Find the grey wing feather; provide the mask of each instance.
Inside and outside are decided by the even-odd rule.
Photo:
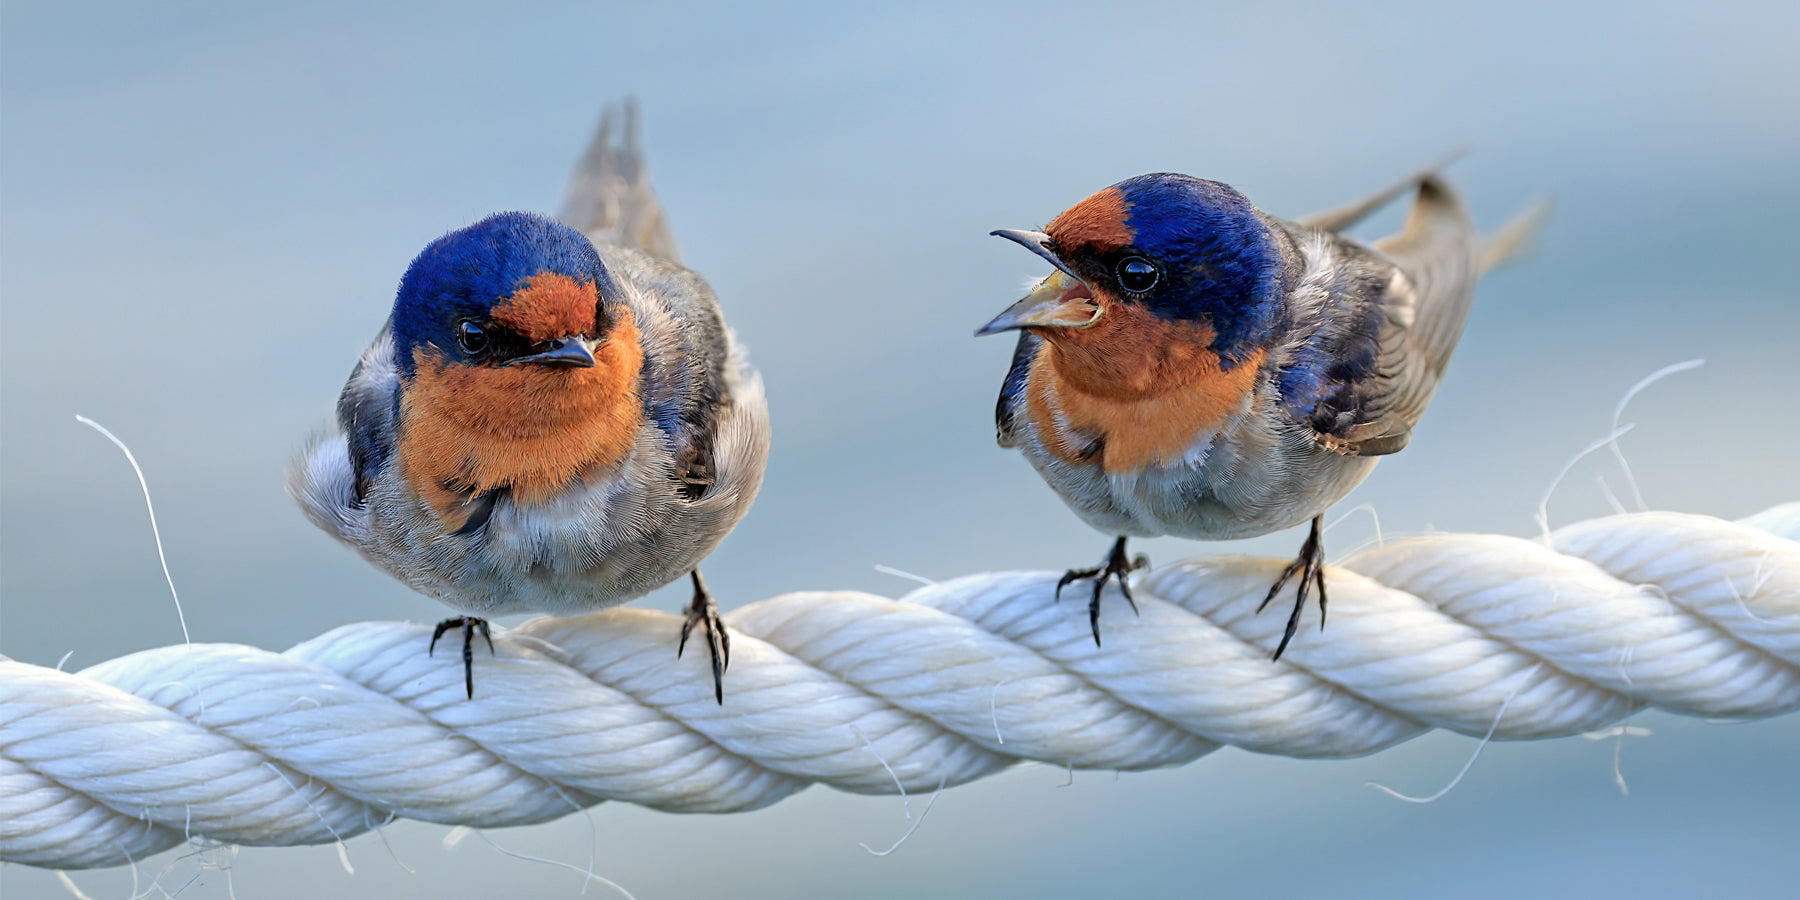
[[[1283,396],[1312,427],[1318,443],[1340,454],[1356,456],[1384,455],[1403,449],[1436,389],[1466,321],[1476,277],[1476,232],[1457,196],[1441,180],[1429,176],[1419,182],[1417,197],[1404,231],[1369,248],[1331,234],[1301,230],[1295,235],[1309,258],[1308,270],[1292,297],[1294,321],[1310,323],[1286,351],[1281,377]]]
[[[392,424],[399,381],[390,329],[386,326],[364,353],[340,395],[337,408],[338,428],[313,434],[289,468],[287,482],[288,491],[315,525],[352,546],[362,547],[368,536],[366,506],[371,491],[394,453]]]
[[[1482,242],[1478,256],[1477,267],[1479,272],[1484,274],[1495,267],[1529,254],[1534,248],[1536,238],[1554,210],[1554,200],[1547,197],[1538,201],[1516,216]]]
[[[1451,355],[1465,327],[1477,278],[1491,268],[1526,249],[1550,213],[1551,203],[1543,200],[1520,214],[1489,239],[1480,241],[1470,218],[1451,188],[1434,177],[1423,180],[1405,230],[1375,245],[1399,270],[1374,292],[1381,314],[1373,373],[1367,378],[1346,380],[1340,392],[1360,414],[1354,421],[1316,432],[1320,444],[1345,455],[1382,455],[1402,450],[1440,384]]]
[[[1381,368],[1391,377],[1393,394],[1388,415],[1409,427],[1417,423],[1440,383],[1449,360],[1466,324],[1478,274],[1476,252],[1479,237],[1467,210],[1446,183],[1434,177],[1422,181],[1411,213],[1403,232],[1373,245],[1396,264],[1406,279],[1409,297],[1399,298],[1387,315],[1391,326],[1383,332]]]
[[[698,493],[712,482],[712,446],[722,408],[732,403],[731,341],[713,290],[699,276],[671,262],[629,248],[601,246],[599,250],[610,271],[635,287],[636,301],[631,304],[644,348],[644,367],[640,376],[640,388],[646,416],[667,436],[682,476]]]
[[[1341,207],[1299,219],[1297,223],[1322,231],[1336,233],[1351,227],[1408,192],[1413,190],[1426,180],[1432,178],[1467,153],[1467,147],[1456,150],[1430,165],[1405,176],[1367,197]]]
[[[338,426],[344,435],[355,481],[355,502],[361,504],[370,487],[393,454],[394,421],[399,388],[399,377],[390,323],[386,324],[359,361],[341,392],[337,406]]]
[[[629,99],[604,111],[594,137],[571,173],[558,218],[587,235],[595,244],[629,247],[678,263],[680,254],[664,210],[651,186],[639,143],[638,113],[635,101]]]

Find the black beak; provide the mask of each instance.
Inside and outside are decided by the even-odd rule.
[[[1070,277],[1080,281],[1082,277],[1072,270],[1051,248],[1051,238],[1046,234],[1041,232],[1017,229],[1001,229],[990,232],[990,236],[999,236],[1017,243],[1046,260]]]
[[[596,365],[593,349],[601,342],[579,335],[571,335],[551,340],[539,345],[542,349],[529,355],[513,358],[507,365],[522,364],[526,363],[559,368],[588,368]]]
[[[1056,269],[1036,285],[1027,296],[1014,304],[975,333],[979,336],[1017,329],[1081,328],[1093,325],[1103,314],[1091,289],[1053,250],[1049,236],[1041,232],[1003,228],[990,233],[1015,242],[1053,264]]]

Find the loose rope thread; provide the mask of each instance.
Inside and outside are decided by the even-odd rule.
[[[1362,550],[1330,569],[1329,628],[1320,634],[1316,607],[1282,660],[1270,661],[1286,616],[1255,610],[1284,561],[1221,555],[1164,566],[1136,578],[1137,618],[1109,591],[1100,647],[1094,646],[1082,602],[1053,603],[1054,572],[987,573],[927,586],[897,600],[856,592],[798,592],[747,605],[725,616],[734,633],[725,705],[714,703],[705,655],[675,658],[676,616],[624,607],[566,619],[540,618],[495,635],[496,656],[478,649],[475,699],[465,699],[459,654],[427,656],[428,626],[393,622],[349,624],[279,654],[241,645],[197,644],[137,652],[72,674],[0,658],[0,860],[64,869],[119,865],[186,841],[275,846],[335,842],[400,817],[481,828],[540,823],[609,799],[683,813],[759,809],[816,782],[863,794],[962,784],[1027,760],[1085,769],[1137,770],[1180,765],[1228,744],[1259,752],[1315,759],[1367,755],[1435,728],[1510,741],[1593,732],[1646,707],[1711,718],[1768,718],[1800,707],[1800,506],[1793,502],[1741,523],[1669,512],[1610,516],[1557,530],[1551,544],[1493,535],[1436,535]]]

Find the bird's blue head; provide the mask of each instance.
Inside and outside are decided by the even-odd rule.
[[[1051,261],[1060,270],[980,333],[1026,327],[1054,341],[1069,339],[1110,316],[1143,316],[1160,323],[1200,327],[1211,334],[1210,347],[1227,367],[1244,359],[1267,339],[1278,311],[1280,256],[1261,216],[1242,194],[1225,184],[1172,173],[1154,173],[1131,178],[1090,196],[1057,217],[1042,232],[996,231]]]
[[[583,368],[595,365],[593,351],[616,318],[608,309],[618,303],[618,292],[595,248],[583,234],[550,218],[520,211],[495,215],[433,241],[412,262],[401,280],[391,319],[401,372],[411,379],[422,357],[453,366],[509,367],[522,364],[554,368]]]
[[[632,310],[592,244],[581,233],[541,215],[515,212],[498,214],[436,240],[417,256],[402,278],[391,320],[401,377],[398,455],[405,477],[439,513],[449,530],[461,528],[469,512],[468,497],[503,488],[522,501],[546,500],[596,466],[617,465],[633,447],[642,417],[638,388],[644,353]]]

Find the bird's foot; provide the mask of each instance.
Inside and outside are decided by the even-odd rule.
[[[691,632],[696,625],[700,625],[706,636],[711,658],[716,700],[721,706],[723,701],[722,676],[729,664],[730,652],[729,635],[719,616],[717,605],[696,569],[692,574],[694,593],[693,599],[686,612],[678,646],[678,659],[682,654]]]
[[[1320,627],[1324,628],[1327,601],[1324,574],[1325,563],[1321,535],[1322,515],[1313,518],[1309,535],[1302,547],[1297,558],[1286,567],[1257,609],[1258,613],[1271,602],[1294,575],[1299,574],[1294,607],[1288,619],[1283,636],[1271,659],[1278,660],[1296,633],[1300,616],[1305,606],[1309,589],[1316,585],[1321,616]]]
[[[472,662],[472,641],[474,633],[478,630],[486,641],[492,654],[494,650],[489,623],[484,619],[468,616],[460,616],[444,620],[436,625],[428,650],[428,657],[434,652],[436,643],[443,634],[452,629],[460,628],[463,640],[462,657],[465,667],[465,679],[468,698],[473,698]]]
[[[1133,558],[1127,556],[1125,548],[1127,538],[1121,535],[1098,567],[1068,570],[1059,580],[1055,589],[1055,598],[1059,602],[1062,589],[1077,580],[1093,579],[1094,585],[1089,607],[1090,623],[1096,646],[1100,645],[1100,634],[1098,626],[1100,603],[1103,590],[1109,578],[1115,578],[1123,595],[1135,614],[1137,610],[1127,578],[1129,573],[1149,566],[1148,557],[1141,554]]]

